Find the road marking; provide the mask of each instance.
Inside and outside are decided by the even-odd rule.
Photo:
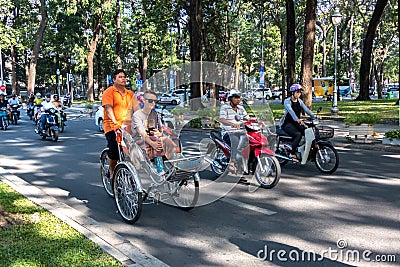
[[[357,171],[343,170],[343,172],[355,175],[368,177],[370,178],[385,179],[389,179],[396,180],[400,179],[399,177],[392,177],[380,175],[375,174],[371,174],[359,172]]]
[[[226,203],[242,208],[254,211],[268,215],[273,215],[278,213],[267,209],[262,208],[252,205],[248,204],[232,199],[224,197],[220,199],[220,200]]]

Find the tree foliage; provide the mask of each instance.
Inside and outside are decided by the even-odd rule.
[[[30,82],[31,90],[55,92],[57,82],[56,69],[60,70],[60,83],[63,93],[74,88],[76,92],[87,94],[89,100],[93,100],[99,91],[107,86],[107,75],[119,66],[127,70],[129,79],[134,83],[136,68],[140,71],[141,77],[145,79],[159,70],[178,63],[201,60],[214,61],[237,68],[251,78],[249,84],[240,84],[235,80],[230,86],[246,90],[259,82],[260,66],[264,60],[266,86],[276,86],[285,90],[291,83],[302,81],[309,89],[311,76],[333,76],[333,39],[334,33],[330,18],[335,4],[330,0],[317,1],[316,11],[306,7],[307,0],[275,0],[267,2],[259,0],[225,0],[221,1],[201,0],[176,0],[172,1],[154,0],[71,0],[43,1],[44,9],[47,13],[47,19],[43,22],[40,1],[0,0],[0,29],[4,76],[7,82],[13,81],[13,91]],[[377,84],[380,93],[385,81],[398,81],[399,65],[398,9],[395,0],[346,0],[338,4],[343,16],[342,22],[338,27],[338,77],[351,77],[354,84],[361,84],[360,99],[368,99],[368,87]],[[315,11],[315,37],[309,35],[308,21]],[[192,85],[192,96],[200,96],[202,92],[201,85]],[[42,41],[38,43],[39,29],[43,30]],[[188,46],[188,54],[182,54],[182,46]],[[72,83],[66,80],[67,73],[72,74]],[[10,67],[4,62],[13,62]],[[373,15],[379,11],[380,16]],[[38,50],[35,57],[35,46]]]

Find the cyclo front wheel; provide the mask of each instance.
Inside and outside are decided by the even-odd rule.
[[[114,173],[114,180],[113,187],[115,199],[118,211],[122,217],[125,222],[132,224],[138,220],[141,214],[143,197],[142,199],[142,192],[139,191],[139,186],[136,182],[134,175],[135,175],[130,169],[125,162],[117,163]]]
[[[276,186],[279,181],[281,173],[281,170],[279,162],[275,156],[273,156],[265,154],[261,154],[257,163],[256,169],[254,174],[257,181],[262,188],[270,189]]]
[[[194,208],[198,201],[199,195],[199,181],[194,176],[199,174],[195,174],[190,178],[182,180],[170,181],[168,183],[169,189],[172,195],[172,198],[176,206],[184,210],[190,210]]]
[[[100,172],[102,180],[103,185],[106,192],[108,196],[113,197],[114,197],[113,185],[112,184],[112,179],[110,176],[110,169],[108,159],[108,148],[106,148],[101,152],[100,161]]]

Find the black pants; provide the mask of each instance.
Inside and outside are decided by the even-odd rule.
[[[296,122],[294,124],[290,123],[286,123],[282,125],[282,129],[293,138],[291,155],[292,154],[296,154],[294,153],[296,152],[302,137],[304,134],[305,129],[306,129],[304,125],[301,125]]]

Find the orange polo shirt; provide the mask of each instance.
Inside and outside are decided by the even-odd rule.
[[[111,86],[104,91],[102,98],[102,106],[105,108],[106,105],[112,105],[115,117],[118,122],[130,124],[131,122],[131,113],[134,106],[138,105],[137,100],[133,92],[124,88],[124,94],[122,95],[115,86]],[[114,130],[114,124],[107,114],[106,109],[104,109],[104,119],[103,123],[104,133]]]

